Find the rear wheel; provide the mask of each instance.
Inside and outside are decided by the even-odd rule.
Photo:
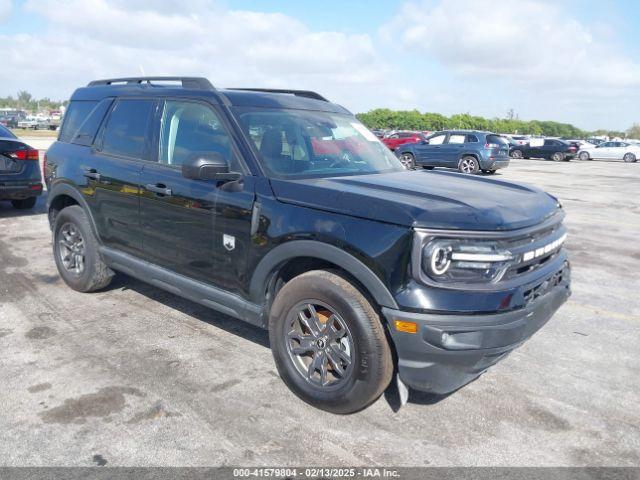
[[[551,160],[558,162],[563,161],[565,158],[564,154],[560,152],[556,152],[551,155]]]
[[[626,153],[623,157],[624,162],[629,163],[635,163],[637,160],[636,156],[632,153]]]
[[[477,174],[480,170],[479,162],[475,157],[469,156],[465,156],[459,161],[458,168],[460,172],[470,174]]]
[[[588,152],[582,151],[578,156],[578,158],[582,161],[586,161],[590,160],[590,156]]]
[[[414,168],[415,166],[415,158],[413,154],[409,152],[404,152],[399,158],[400,162],[404,165],[406,169],[410,170]]]
[[[113,273],[102,260],[99,253],[97,241],[92,231],[86,214],[81,207],[75,205],[63,209],[56,218],[53,230],[54,237],[53,242],[54,258],[60,275],[68,286],[77,291],[88,292],[102,289],[110,283]]]
[[[30,197],[30,198],[18,200],[13,200],[11,201],[12,205],[15,209],[32,209],[35,205],[37,201],[37,197]]]
[[[390,383],[393,371],[393,363],[391,353],[380,318],[366,297],[345,278],[332,271],[317,270],[305,273],[289,281],[279,292],[270,311],[269,330],[270,343],[278,371],[286,384],[298,397],[318,408],[340,414],[352,413],[361,410],[377,399]]]

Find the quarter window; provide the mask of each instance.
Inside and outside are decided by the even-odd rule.
[[[472,134],[468,135],[467,136],[467,142],[470,143],[478,143],[479,141],[477,136],[475,135],[470,135]]]
[[[135,100],[120,100],[115,106],[112,111],[105,129],[103,139],[102,151],[112,155],[136,158],[142,158],[145,150],[145,141],[147,137],[149,123],[154,104],[153,100]]]
[[[192,153],[198,152],[219,153],[230,165],[232,160],[231,147],[231,141],[218,116],[212,108],[199,103],[175,101],[166,101],[162,117],[160,141],[160,163],[176,166],[181,166]]]

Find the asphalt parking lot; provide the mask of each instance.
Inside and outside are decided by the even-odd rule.
[[[0,204],[0,429],[0,461],[3,465],[214,466],[220,465],[497,466],[640,466],[640,165],[615,162],[554,162],[520,159],[495,178],[535,183],[560,198],[567,212],[568,247],[573,265],[573,297],[536,336],[472,384],[445,398],[412,392],[408,404],[399,410],[393,390],[364,412],[349,416],[335,416],[315,409],[298,400],[279,379],[270,353],[267,333],[120,274],[106,291],[82,295],[67,288],[59,278],[51,254],[51,239],[42,198],[33,212],[19,213],[6,204]]]

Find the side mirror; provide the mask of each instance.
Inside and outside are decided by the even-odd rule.
[[[426,140],[422,140],[420,143],[424,145],[429,144],[429,140],[425,139]]]
[[[219,152],[195,152],[190,154],[182,165],[182,176],[189,179],[198,180],[235,181],[241,177],[241,173],[231,172],[228,163]]]

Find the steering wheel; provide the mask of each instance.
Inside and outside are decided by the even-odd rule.
[[[349,152],[344,152],[340,157],[339,159],[333,161],[329,166],[329,168],[335,168],[339,166],[351,164],[350,163],[354,160]]]

